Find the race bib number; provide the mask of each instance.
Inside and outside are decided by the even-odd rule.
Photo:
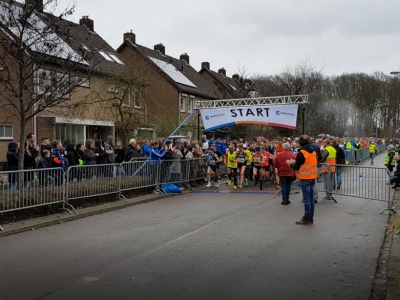
[[[253,160],[255,163],[260,163],[260,157],[254,157]]]
[[[214,160],[210,160],[210,164],[213,165],[217,164],[216,163],[216,161]]]
[[[238,162],[240,163],[244,163],[244,158],[238,158]]]

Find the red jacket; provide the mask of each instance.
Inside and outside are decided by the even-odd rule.
[[[276,167],[278,171],[278,176],[281,177],[286,176],[290,176],[294,177],[295,176],[295,172],[293,168],[286,163],[286,160],[292,159],[296,159],[295,155],[290,151],[288,150],[283,150],[283,151],[276,155],[275,161],[274,162]]]

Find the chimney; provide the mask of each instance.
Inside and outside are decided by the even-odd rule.
[[[210,70],[210,63],[208,62],[202,62],[201,66],[202,70],[204,68],[208,68],[206,69]]]
[[[31,6],[33,8],[37,11],[42,12],[43,12],[43,0],[26,0],[25,3],[27,7]]]
[[[187,53],[183,53],[185,54],[180,55],[180,60],[183,61],[185,61],[188,65],[189,63],[189,55]]]
[[[165,55],[165,47],[162,43],[158,43],[160,44],[154,45],[154,50],[158,51],[163,55]]]
[[[233,74],[235,75],[231,75],[233,76],[231,77],[237,81],[239,81],[240,78],[238,74]]]
[[[132,30],[129,32],[124,33],[123,37],[123,41],[128,40],[134,44],[135,44],[135,35],[132,31]]]
[[[94,31],[94,22],[93,20],[88,17],[90,16],[84,16],[79,20],[79,24],[87,27],[90,31]]]
[[[218,73],[224,75],[226,78],[226,70],[223,68],[222,68],[218,70]]]

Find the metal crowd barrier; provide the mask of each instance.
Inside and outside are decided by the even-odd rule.
[[[193,160],[166,160],[161,162],[150,160],[146,157],[118,164],[72,166],[66,171],[60,168],[0,172],[0,213],[32,208],[50,204],[63,203],[63,209],[76,214],[75,208],[68,201],[79,199],[105,195],[116,194],[126,202],[123,192],[136,189],[150,187],[159,187],[164,183],[171,183],[181,186],[188,185],[189,181],[206,177],[206,163],[205,158]],[[195,165],[201,166],[196,176],[193,171]]]
[[[320,174],[323,180],[317,183],[317,187],[319,191],[325,193],[325,197],[321,201],[322,204],[325,200],[332,200],[336,202],[335,195],[349,196],[358,198],[362,198],[377,201],[387,202],[388,207],[381,212],[382,213],[387,210],[396,213],[396,212],[393,208],[393,198],[391,194],[391,188],[389,184],[390,174],[387,168],[380,168],[367,166],[349,165],[340,165],[338,164],[329,166],[325,164],[323,164],[328,172]]]
[[[65,200],[67,204],[69,200],[79,199],[96,196],[118,193],[119,181],[119,176],[117,176],[117,170],[118,164],[102,164],[100,165],[71,166],[66,172],[66,178],[68,179],[68,183],[66,186]]]
[[[346,161],[348,164],[352,164],[359,163],[366,160],[371,158],[370,157],[369,148],[361,148],[363,149],[359,149],[345,150],[346,157]],[[377,144],[376,147],[377,153],[385,152],[386,148],[386,144]]]
[[[129,162],[124,162],[118,167],[120,176],[119,181],[119,192],[127,191],[141,188],[148,187],[157,186],[159,183],[158,179],[159,175],[159,162],[147,159],[148,160],[144,160],[132,160]]]

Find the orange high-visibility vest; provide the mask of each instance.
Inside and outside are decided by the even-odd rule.
[[[304,150],[300,150],[300,151],[303,155],[305,159],[305,160],[304,164],[302,164],[296,174],[298,179],[301,180],[308,180],[317,179],[318,175],[317,162],[317,156],[316,152],[314,152],[310,153]]]

